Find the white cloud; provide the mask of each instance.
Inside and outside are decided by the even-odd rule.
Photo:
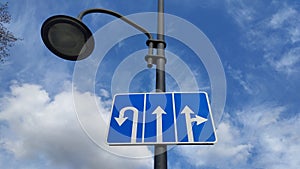
[[[299,27],[293,27],[288,30],[290,35],[291,35],[290,39],[292,43],[295,43],[300,41],[300,31]]]
[[[172,3],[178,5],[182,8],[181,10],[189,9],[188,10],[195,8],[197,9],[202,8],[216,8],[214,7],[219,6],[223,4],[221,1],[215,0],[205,1],[207,0],[183,0],[185,1],[179,0],[173,0],[169,3]]]
[[[299,71],[299,67],[293,66],[299,62],[299,55],[293,55],[294,51],[297,50],[298,44],[300,40],[300,14],[294,6],[290,5],[286,2],[276,2],[268,3],[269,7],[265,10],[265,3],[256,1],[249,3],[242,1],[237,1],[227,0],[228,12],[238,24],[246,36],[241,37],[241,42],[246,48],[260,51],[264,54],[255,57],[263,57],[266,63],[272,67],[276,71],[286,74],[294,73]]]
[[[300,164],[299,156],[300,154],[300,147],[299,143],[300,139],[298,132],[300,128],[299,123],[298,123],[300,119],[299,115],[289,119],[285,119],[279,118],[275,121],[269,123],[261,128],[256,129],[256,131],[253,137],[255,138],[258,143],[257,148],[257,155],[255,159],[258,164],[259,165],[264,168],[274,168],[278,169],[291,168],[298,168]],[[273,111],[269,111],[269,116],[273,115]],[[276,109],[275,112],[275,117],[276,115]]]
[[[196,146],[179,147],[176,149],[178,154],[180,155],[196,168],[208,166],[212,168],[220,168],[225,169],[238,168],[242,168],[246,169],[255,168],[283,169],[288,168],[298,168],[300,164],[299,156],[300,154],[300,147],[299,143],[300,139],[298,132],[300,128],[299,122],[300,116],[296,115],[289,118],[282,118],[286,112],[286,108],[281,106],[277,106],[273,104],[263,104],[265,105],[254,106],[250,106],[244,110],[237,111],[235,117],[227,115],[219,126],[217,131],[218,137],[218,143],[213,146]]]
[[[98,110],[88,102],[92,100],[99,100],[101,99],[89,93],[85,93],[66,91],[59,93],[52,100],[47,92],[41,86],[32,84],[16,84],[11,87],[11,93],[5,97],[1,99],[0,120],[0,160],[0,168],[61,168],[65,169],[72,168],[131,168],[152,167],[152,158],[130,159],[130,154],[134,154],[147,155],[151,157],[151,152],[145,147],[114,147],[110,148],[103,142],[101,146],[106,149],[95,146],[82,130],[76,116],[73,100],[75,94],[77,99],[80,98],[80,107],[86,111],[86,119],[99,118],[99,114],[96,118],[90,113]],[[103,123],[91,123],[88,127],[99,133],[103,137],[107,126]],[[121,155],[128,154],[127,158],[112,154],[117,154]],[[99,107],[99,109],[107,111],[104,107]],[[9,160],[3,161],[5,159]]]
[[[289,19],[291,19],[295,16],[293,15],[297,15],[297,11],[295,9],[287,7],[288,8],[284,8],[276,13],[271,17],[270,24],[273,28],[279,28],[283,26],[284,22],[289,22]]]
[[[258,94],[259,90],[259,86],[257,85],[253,85],[253,81],[255,81],[253,77],[251,75],[247,74],[242,74],[244,73],[240,70],[236,70],[231,67],[232,66],[227,66],[227,70],[229,75],[235,80],[237,80],[244,90],[249,94],[253,95]]]
[[[178,153],[186,158],[189,163],[193,164],[194,167],[202,167],[206,166],[226,169],[233,168],[240,168],[236,166],[241,166],[245,165],[247,160],[250,156],[251,144],[247,143],[240,143],[240,132],[238,128],[233,126],[229,121],[225,122],[219,124],[217,132],[218,138],[218,143],[213,146],[183,146],[176,149]]]
[[[281,60],[277,60],[273,62],[275,68],[279,71],[283,71],[289,74],[294,73],[297,69],[296,65],[299,64],[300,60],[300,47],[296,47],[298,48],[294,48],[289,51],[287,52],[289,53],[284,54],[282,58],[279,59]]]
[[[9,86],[11,79],[16,79],[20,82],[38,83],[43,85],[48,91],[63,91],[61,90],[57,90],[57,86],[63,86],[64,80],[73,78],[70,74],[70,64],[62,61],[56,63],[57,59],[46,47],[42,41],[40,32],[41,26],[44,20],[61,8],[71,6],[69,4],[61,2],[59,8],[55,4],[58,2],[52,2],[44,3],[47,1],[40,1],[24,0],[21,5],[16,1],[10,1],[8,5],[12,18],[10,23],[8,29],[14,33],[16,37],[21,38],[21,40],[17,41],[10,51],[10,57],[8,58],[9,62],[0,70],[1,82],[1,86]]]
[[[109,98],[110,97],[110,93],[106,90],[104,89],[100,89],[99,93],[100,91],[100,96],[101,96],[105,98]]]
[[[254,18],[255,12],[256,12],[254,8],[246,2],[244,1],[238,1],[230,0],[226,0],[227,12],[231,15],[238,25],[243,27],[244,28],[247,24],[244,23],[251,22]],[[248,2],[251,3],[253,6],[253,2]]]

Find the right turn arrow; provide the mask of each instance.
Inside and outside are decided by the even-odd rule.
[[[191,118],[191,114],[195,114],[194,113],[188,106],[185,106],[181,113],[181,114],[185,114],[186,124],[187,128],[188,140],[190,142],[194,142],[194,139],[192,127],[192,122],[196,122],[196,125],[199,125],[207,121],[208,120],[204,118],[197,115],[195,115],[195,118]]]

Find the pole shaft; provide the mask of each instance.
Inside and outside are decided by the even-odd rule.
[[[167,146],[165,145],[155,145],[154,160],[154,169],[167,169]],[[156,92],[165,92],[166,90],[165,77],[165,64],[166,64],[164,59],[160,58],[161,59],[157,59],[156,66]],[[164,0],[158,0],[158,22],[157,35],[157,39],[163,41],[165,40],[164,35]],[[158,43],[157,48],[157,55],[165,57],[165,44],[163,43]]]

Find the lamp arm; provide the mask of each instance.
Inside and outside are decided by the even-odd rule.
[[[83,11],[79,14],[77,18],[81,20],[82,20],[83,17],[88,14],[93,13],[103,13],[111,15],[121,19],[122,20],[132,26],[138,30],[142,32],[147,36],[149,40],[151,40],[153,39],[151,34],[144,28],[138,25],[124,16],[116,12],[110,10],[99,8],[94,8],[92,9],[88,9],[84,11]]]

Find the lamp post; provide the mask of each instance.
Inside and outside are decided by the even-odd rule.
[[[116,12],[109,10],[97,8],[85,10],[80,13],[77,18],[69,17],[71,16],[59,15],[53,16],[47,19],[42,25],[41,32],[42,39],[48,49],[62,59],[73,61],[81,60],[87,58],[92,52],[95,45],[92,33],[82,21],[84,16],[91,13],[102,13],[111,15],[121,19],[125,22],[146,35],[148,39],[146,43],[148,47],[148,53],[145,58],[148,67],[151,68],[155,63],[156,67],[156,92],[166,92],[165,77],[165,66],[166,62],[165,53],[165,49],[166,45],[164,35],[164,0],[158,0],[158,16],[157,20],[158,24],[157,31],[157,40],[153,39],[152,35],[144,28]],[[154,158],[154,169],[167,169],[167,145],[155,145]],[[156,48],[156,54],[153,54],[153,48]]]
[[[164,52],[166,45],[164,35],[164,0],[158,0],[158,22],[157,35],[157,39],[159,42],[157,45],[157,55],[160,56],[156,61],[156,91],[159,92],[164,92],[166,91],[165,78],[165,66],[166,62],[165,55],[165,50]],[[165,145],[157,145],[156,144],[154,154],[155,152],[154,161],[154,169],[167,169],[167,146]]]

